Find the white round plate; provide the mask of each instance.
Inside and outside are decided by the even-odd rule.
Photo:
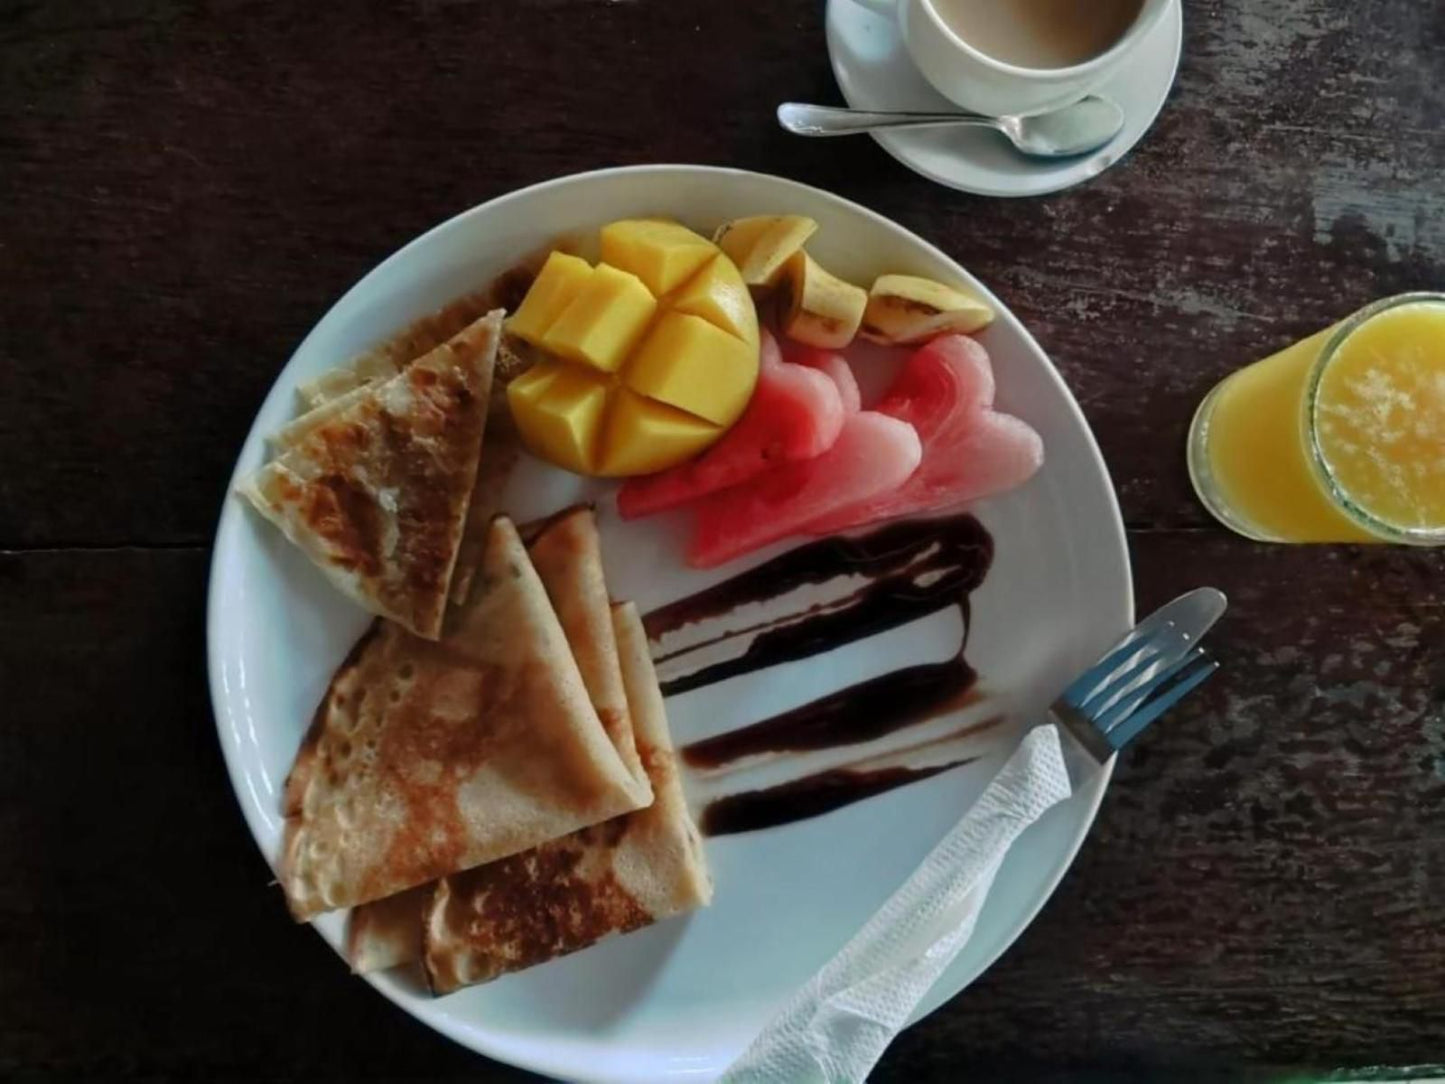
[[[481,285],[561,233],[592,229],[614,218],[668,214],[705,231],[731,217],[767,212],[809,214],[822,226],[808,247],[829,269],[860,282],[888,269],[963,281],[999,308],[999,319],[981,337],[994,359],[1001,407],[1027,419],[1045,439],[1047,465],[1027,486],[976,510],[996,540],[996,564],[974,599],[969,653],[994,708],[1028,720],[1120,634],[1132,618],[1131,582],[1121,519],[1104,463],[1074,399],[1036,342],[998,300],[945,254],[881,216],[831,194],[775,177],[709,167],[654,166],[600,171],[547,182],[477,207],[431,230],[386,260],[338,301],[297,349],[262,406],[236,464],[237,478],[262,465],[265,437],[294,415],[296,387],[437,305]],[[707,841],[717,891],[713,906],[523,973],[434,1000],[397,974],[367,977],[382,993],[441,1033],[494,1058],[566,1079],[626,1082],[709,1079],[724,1068],[799,985],[852,935],[969,806],[989,777],[982,761],[796,825]],[[273,864],[280,848],[282,786],[314,706],[368,617],[333,591],[302,554],[233,497],[222,512],[214,553],[208,611],[209,668],[218,729],[238,800],[259,846]],[[958,617],[945,613],[808,661],[783,666],[671,699],[668,711],[679,743],[756,720],[876,673],[953,655],[960,632]],[[1005,862],[973,938],[926,1002],[930,1011],[979,975],[1026,926],[1064,873],[1092,821],[1107,781],[1107,771],[1028,831]],[[681,529],[665,517],[624,525],[605,496],[598,505],[609,584],[617,597],[635,599],[644,611],[738,570],[692,573],[681,567]],[[606,490],[527,459],[511,486],[510,509],[522,520]],[[332,913],[314,923],[333,947],[340,944],[345,915]],[[278,892],[274,921],[288,921]]]
[[[1126,117],[1124,129],[1109,146],[1090,156],[1052,161],[1026,158],[1013,150],[997,132],[970,128],[879,132],[872,135],[886,151],[909,168],[935,182],[964,192],[997,197],[1037,196],[1061,190],[1089,180],[1122,159],[1152,125],[1161,110],[1175,78],[1182,46],[1182,8],[1176,1],[1139,45],[1137,55],[1097,91],[1120,105]],[[851,0],[828,0],[825,34],[834,75],[845,99],[852,108],[872,110],[945,111],[958,109],[931,86],[912,62],[902,42],[896,21],[876,13]]]

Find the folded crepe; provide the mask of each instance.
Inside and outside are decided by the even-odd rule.
[[[625,933],[709,903],[713,891],[701,844],[683,794],[660,692],[636,607],[626,604],[613,611],[637,746],[656,795],[651,806],[543,845],[528,852],[441,879],[424,917],[423,961],[433,993],[442,994],[574,952],[610,935]]]
[[[605,582],[595,515],[590,507],[573,507],[555,515],[534,531],[527,552],[553,605],[591,701],[608,736],[630,774],[651,794],[651,786],[636,749],[611,606]],[[430,901],[430,885],[356,908],[350,917],[348,955],[357,972],[387,968],[420,957],[421,918]]]
[[[293,421],[277,438],[278,456],[240,486],[240,491],[310,557],[338,588],[368,609],[432,640],[439,636],[477,474],[502,315],[499,310],[475,322],[389,379],[367,383]]]
[[[649,788],[631,775],[594,710],[558,619],[512,523],[501,516],[491,523],[474,597],[452,613],[440,642],[427,641],[385,621],[377,622],[338,671],[316,714],[285,787],[286,824],[279,878],[298,920],[332,908],[355,906],[524,850],[639,807],[650,800]]]
[[[544,523],[528,544],[528,552],[561,623],[591,701],[610,739],[632,775],[645,785],[647,779],[636,749],[608,590],[606,586],[595,513],[591,507],[581,506],[565,510]]]
[[[300,434],[354,400],[354,393],[380,381],[390,379],[482,317],[514,301],[495,285],[490,288],[469,293],[418,319],[380,343],[298,389],[298,396],[308,411],[271,437],[272,446],[279,452],[290,446]],[[493,395],[485,450],[480,461],[451,583],[451,601],[460,604],[468,595],[490,518],[502,511],[501,496],[521,451],[520,438],[511,422],[504,395]],[[537,350],[503,330],[499,333],[492,383],[496,392],[536,362]]]
[[[393,377],[413,361],[430,352],[497,307],[493,302],[490,290],[479,290],[460,297],[435,311],[419,318],[395,334],[351,359],[345,364],[298,388],[299,397],[308,411],[366,384]]]
[[[299,386],[297,393],[304,408],[309,411],[367,384],[390,378],[494,309],[505,308],[516,303],[494,286],[466,294],[434,311],[419,318],[386,339],[312,381]],[[499,343],[496,375],[498,384],[503,387],[538,359],[539,353],[523,341],[504,332]],[[505,401],[499,397],[495,402],[499,411],[505,411]]]
[[[624,933],[707,904],[713,891],[700,841],[682,791],[662,699],[648,653],[646,636],[633,605],[615,607],[614,624],[636,743],[656,797],[652,805],[515,856],[444,879],[437,884],[353,911],[347,947],[354,969],[360,972],[393,966],[422,956],[432,991],[440,994],[571,953],[613,934]]]
[[[431,881],[385,898],[360,905],[351,911],[348,922],[346,954],[354,973],[360,974],[387,969],[421,959],[423,926],[437,882]]]
[[[507,484],[523,450],[520,437],[509,414],[505,410],[490,419],[452,580],[450,596],[452,604],[461,605],[468,598],[484,545],[488,526],[492,518],[503,511],[503,497]],[[505,396],[498,395],[493,398],[505,402]]]

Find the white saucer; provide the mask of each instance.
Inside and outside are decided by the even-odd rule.
[[[1092,178],[1122,159],[1148,130],[1160,112],[1175,78],[1182,46],[1182,5],[1176,2],[1139,45],[1137,56],[1097,91],[1120,105],[1126,116],[1124,128],[1111,144],[1094,155],[1056,161],[1032,160],[1019,155],[995,132],[969,128],[881,132],[873,136],[898,161],[930,180],[961,191],[996,197],[1035,196],[1062,190]],[[853,0],[829,0],[826,15],[827,44],[834,74],[845,100],[854,108],[876,110],[945,110],[958,108],[937,92],[914,66],[901,40],[895,20],[874,13]]]

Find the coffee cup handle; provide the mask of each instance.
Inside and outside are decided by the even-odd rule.
[[[896,9],[897,0],[852,0],[857,4],[882,15],[893,17]]]

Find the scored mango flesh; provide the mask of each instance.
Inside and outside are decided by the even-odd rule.
[[[524,441],[535,453],[568,470],[588,475],[619,476],[652,473],[691,458],[715,442],[740,416],[752,394],[758,371],[759,333],[756,308],[736,266],[715,244],[677,223],[652,219],[614,221],[600,231],[600,261],[594,266],[575,256],[553,251],[507,326],[510,332],[541,350],[546,357],[508,386],[508,404]]]

